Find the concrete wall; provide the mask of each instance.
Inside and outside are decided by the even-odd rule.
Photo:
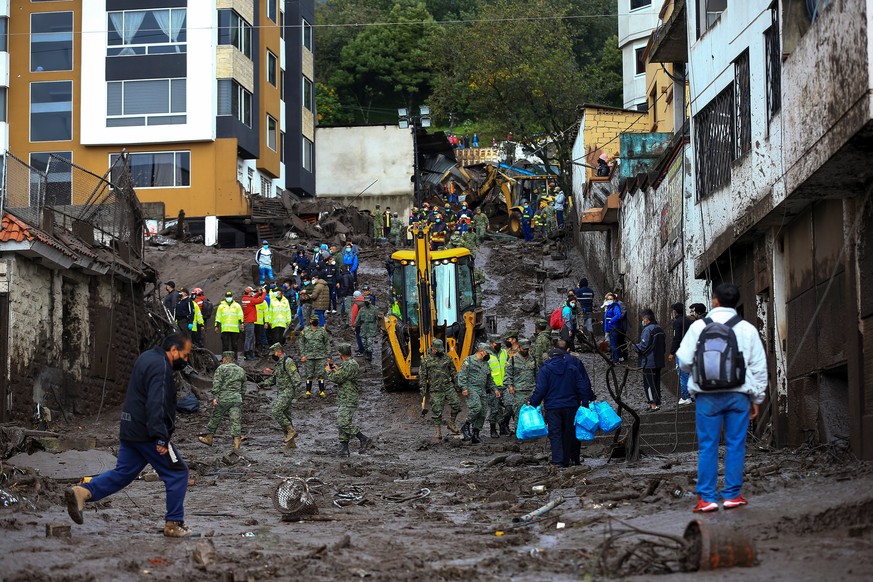
[[[317,129],[316,152],[317,196],[321,197],[352,200],[358,208],[374,210],[378,203],[383,209],[387,205],[406,215],[411,207],[413,198],[414,149],[411,131],[393,126],[368,126],[364,127],[327,127]],[[357,196],[374,181],[376,181],[362,196]]]
[[[114,281],[108,276],[90,277],[71,271],[55,271],[25,257],[11,257],[10,335],[9,339],[11,408],[9,420],[26,421],[32,417],[37,402],[53,411],[53,421],[62,420],[61,408],[68,414],[92,414],[97,412],[105,388],[104,407],[117,405],[123,400],[133,363],[143,347],[140,335],[149,329],[142,298],[143,287],[116,277]]]

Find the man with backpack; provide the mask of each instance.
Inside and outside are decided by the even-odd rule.
[[[692,373],[687,388],[696,401],[696,421],[699,445],[697,489],[698,499],[694,512],[710,512],[719,510],[717,488],[719,443],[723,427],[726,448],[725,454],[724,487],[721,492],[724,508],[729,509],[748,504],[741,494],[746,446],[746,436],[750,419],[756,419],[765,396],[768,380],[767,361],[763,344],[755,326],[741,318],[736,310],[740,297],[738,286],[724,282],[714,289],[712,309],[705,318],[695,321],[688,330],[675,356],[681,369]]]

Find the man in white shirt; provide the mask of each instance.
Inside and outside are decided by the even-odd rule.
[[[698,384],[698,374],[692,373],[687,387],[696,403],[696,422],[699,446],[697,490],[698,503],[693,512],[718,511],[718,451],[721,431],[723,426],[726,446],[725,459],[725,482],[721,493],[725,510],[745,505],[747,501],[741,495],[746,445],[746,436],[750,419],[757,418],[760,404],[764,401],[768,380],[767,361],[763,344],[755,325],[741,319],[732,326],[738,349],[745,363],[745,378],[743,383],[735,387],[716,390],[703,390]],[[681,370],[691,371],[698,351],[698,340],[709,321],[730,325],[731,320],[737,316],[736,308],[740,298],[738,286],[724,282],[714,290],[712,309],[705,319],[699,319],[690,326],[676,354]]]

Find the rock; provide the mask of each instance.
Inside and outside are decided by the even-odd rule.
[[[198,565],[205,567],[210,565],[215,562],[215,548],[212,540],[207,538],[197,542],[197,543],[193,552],[193,558]]]
[[[46,537],[71,538],[71,526],[68,524],[53,524],[47,523],[45,527],[46,533]]]
[[[519,466],[527,463],[528,459],[524,455],[518,454],[511,454],[506,457],[505,464],[507,466]]]

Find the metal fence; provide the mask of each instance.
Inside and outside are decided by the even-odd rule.
[[[90,243],[108,248],[119,253],[135,267],[142,264],[145,222],[143,210],[137,198],[125,156],[120,156],[115,167],[102,176],[93,173],[56,154],[50,154],[38,160],[44,167],[35,167],[7,152],[3,158],[2,188],[0,188],[0,212],[9,211],[28,224],[46,230],[63,229]],[[110,171],[116,182],[109,181]]]
[[[731,163],[734,159],[736,138],[735,123],[734,86],[732,82],[722,91],[694,117],[695,127],[694,135],[696,160],[696,185],[698,199],[704,199],[731,181]]]
[[[747,48],[734,62],[735,74],[735,85],[736,126],[737,133],[735,147],[735,160],[751,149],[751,93],[749,52]]]
[[[778,9],[778,5],[771,9],[772,26],[765,31],[766,73],[767,103],[767,115],[768,123],[781,108],[781,77],[782,71],[781,67],[782,61]]]

